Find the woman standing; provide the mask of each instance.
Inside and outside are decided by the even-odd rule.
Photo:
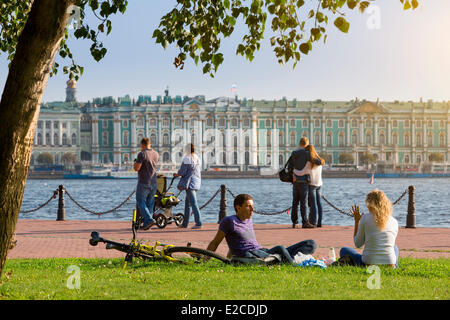
[[[350,256],[354,263],[361,266],[368,265],[389,265],[392,267],[398,267],[398,259],[399,253],[398,248],[395,243],[398,232],[398,223],[396,219],[392,217],[392,204],[383,191],[377,189],[370,192],[366,197],[366,205],[370,214],[360,214],[358,206],[354,205],[350,211],[353,215],[355,221],[354,232],[354,243],[357,248],[364,246],[363,255],[359,254],[355,249],[348,247],[341,248],[339,257]]]
[[[311,159],[307,162],[305,166],[302,170],[298,170],[294,169],[294,174],[299,176],[308,175],[310,176],[308,194],[311,206],[310,209],[310,217],[309,222],[315,227],[322,227],[322,212],[321,197],[322,175],[322,167],[325,162],[318,154],[315,149],[313,145],[308,145],[304,150],[309,151]]]
[[[178,185],[178,189],[186,191],[185,207],[184,214],[184,219],[183,224],[179,227],[184,228],[188,227],[191,210],[191,208],[194,215],[195,224],[191,229],[200,229],[202,226],[200,212],[197,201],[197,192],[200,188],[201,184],[201,166],[199,157],[195,153],[194,145],[191,143],[186,146],[186,154],[182,161],[181,166],[177,173],[172,174],[175,177],[181,176],[181,179]]]

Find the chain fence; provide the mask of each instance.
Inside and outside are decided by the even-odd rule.
[[[58,189],[56,189],[53,193],[51,197],[45,202],[37,207],[37,208],[30,210],[21,210],[20,213],[25,214],[27,214],[35,212],[41,209],[47,205],[51,202],[51,200],[55,199],[58,194]]]
[[[80,204],[77,200],[75,200],[71,194],[65,189],[65,192],[71,201],[72,200],[78,207],[86,212],[91,213],[91,214],[100,216],[105,214],[113,212],[119,209],[127,203],[135,193],[136,191],[137,190],[133,190],[129,196],[122,202],[117,206],[109,210],[101,212],[97,212],[86,208]]]
[[[117,206],[109,210],[99,212],[91,210],[81,205],[64,187],[64,191],[72,202],[74,202],[79,208],[88,213],[99,216],[113,212],[119,209],[125,205],[132,197],[135,194],[136,190],[133,190],[128,197]],[[50,198],[42,204],[36,208],[31,210],[21,210],[20,213],[27,214],[35,212],[41,209],[47,205],[51,202],[51,200],[55,199],[59,192],[57,188]],[[282,210],[270,212],[266,211],[255,211],[253,212],[260,215],[271,216],[280,215],[285,213],[290,214],[289,213],[292,208],[292,206]],[[338,212],[349,217],[354,217],[351,213],[346,211],[339,208],[335,205],[323,195],[321,197],[327,204]],[[210,199],[205,202],[199,209],[202,210],[206,207],[217,197],[221,190],[221,188],[219,188]],[[400,196],[400,197],[391,204],[396,205],[408,194],[408,188]],[[237,196],[228,188],[226,188],[226,192],[227,192],[234,198]],[[180,195],[181,191],[175,196],[177,197]]]

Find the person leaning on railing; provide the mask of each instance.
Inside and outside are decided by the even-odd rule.
[[[398,232],[398,222],[392,215],[393,208],[392,204],[383,191],[375,189],[366,196],[366,203],[369,213],[361,215],[358,206],[354,205],[350,211],[353,215],[355,221],[354,232],[354,243],[357,248],[364,246],[363,255],[359,254],[355,249],[348,247],[341,248],[340,253],[341,260],[351,260],[349,264],[354,264],[362,266],[367,265],[389,265],[393,267],[398,267],[399,250],[395,243]]]

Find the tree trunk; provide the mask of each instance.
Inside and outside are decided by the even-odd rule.
[[[69,15],[68,8],[76,0],[35,0],[30,11],[25,27],[20,36],[13,61],[12,61],[0,103],[0,200],[0,276],[1,276],[12,236],[13,236],[21,205],[31,156],[36,123],[39,116],[40,104],[55,57],[64,34]]]

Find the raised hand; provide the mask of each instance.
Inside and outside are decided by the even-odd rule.
[[[351,208],[350,212],[353,216],[355,220],[355,221],[359,221],[360,220],[362,215],[361,215],[359,210],[359,206],[355,205]]]

